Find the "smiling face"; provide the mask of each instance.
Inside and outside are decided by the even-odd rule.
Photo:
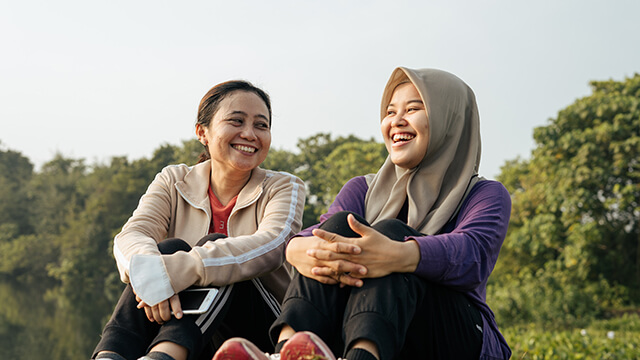
[[[387,112],[381,123],[381,129],[385,144],[391,159],[394,164],[403,168],[410,169],[419,165],[426,154],[429,141],[429,129],[428,118],[425,105],[422,100],[420,94],[411,82],[400,84],[394,91],[391,100],[387,108]]]
[[[200,141],[208,147],[212,163],[212,169],[228,172],[236,172],[242,175],[250,172],[264,161],[269,151],[271,140],[269,110],[263,100],[254,93],[245,91],[234,91],[223,98],[220,103],[208,126],[196,124],[196,132]]]

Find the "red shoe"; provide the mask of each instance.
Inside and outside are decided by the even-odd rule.
[[[212,360],[269,360],[269,357],[256,346],[248,340],[241,338],[231,338],[224,342],[215,354]]]
[[[337,360],[329,348],[318,336],[311,332],[304,331],[302,332],[297,332],[285,343],[280,352],[280,360]]]

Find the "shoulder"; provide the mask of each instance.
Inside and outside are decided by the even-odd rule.
[[[302,180],[296,176],[286,172],[282,171],[267,170],[260,168],[255,169],[264,175],[265,181],[268,183],[285,182],[289,182],[294,183],[303,184]]]
[[[173,164],[164,167],[160,172],[156,174],[154,181],[161,181],[175,183],[182,181],[192,170],[193,166],[188,166],[185,164]]]
[[[304,183],[301,179],[289,173],[281,171],[265,170],[257,167],[258,174],[263,178],[261,186],[264,191],[271,194],[285,192],[291,192],[295,194],[300,194],[297,196],[305,196],[306,191]]]
[[[185,164],[172,164],[164,167],[160,172],[160,174],[163,174],[167,176],[174,177],[184,177],[193,167],[194,166],[189,166]]]
[[[352,178],[348,181],[345,184],[342,189],[348,189],[354,191],[354,190],[358,190],[366,192],[367,191],[369,187],[367,179],[367,178],[366,174],[365,176],[359,176]]]
[[[511,196],[503,184],[498,181],[492,180],[481,180],[476,183],[463,203],[462,207],[472,212],[477,211],[493,211],[509,213],[511,208]]]
[[[168,181],[174,182],[175,183],[183,181],[190,184],[195,182],[198,183],[203,181],[204,178],[208,182],[211,170],[209,160],[192,166],[184,164],[174,164],[164,167],[155,178],[161,177]]]
[[[345,183],[341,189],[336,197],[335,201],[341,201],[346,198],[352,199],[356,198],[360,198],[364,199],[369,188],[365,176],[358,176],[351,179]]]
[[[510,201],[510,194],[502,183],[498,181],[494,180],[479,180],[474,186],[469,194],[469,197],[479,197],[484,198],[491,197],[495,197],[507,199]]]

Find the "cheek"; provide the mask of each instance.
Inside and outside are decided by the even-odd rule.
[[[271,143],[271,134],[270,132],[261,137],[261,141],[263,146],[269,148]]]
[[[384,139],[386,143],[387,142],[389,134],[389,129],[390,129],[389,125],[389,121],[383,120],[380,124],[380,129]]]

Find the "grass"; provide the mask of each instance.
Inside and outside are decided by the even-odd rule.
[[[502,331],[513,352],[511,360],[524,359],[531,360],[554,359],[640,359],[640,316],[636,314],[626,314],[619,317],[606,320],[597,320],[585,328],[563,329],[546,329],[537,325],[506,328]]]

